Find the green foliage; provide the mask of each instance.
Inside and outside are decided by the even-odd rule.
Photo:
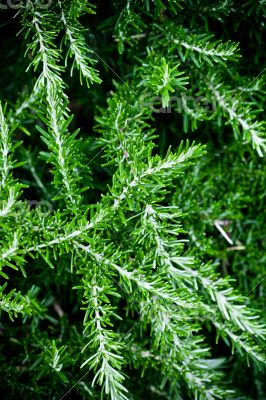
[[[184,72],[177,71],[179,64],[171,67],[166,61],[164,57],[155,59],[152,57],[148,64],[143,64],[143,80],[139,84],[140,86],[143,85],[150,89],[152,93],[161,95],[162,101],[162,106],[167,107],[169,103],[170,97],[170,93],[174,93],[176,89],[185,89],[185,87],[188,83],[187,77],[183,77]]]
[[[8,61],[0,69],[0,230],[1,388],[4,399],[56,399],[69,397],[112,400],[167,399],[179,400],[252,399],[264,400],[266,387],[263,375],[265,363],[265,282],[265,153],[266,147],[264,115],[265,95],[264,54],[260,46],[264,31],[263,2],[213,1],[117,1],[96,5],[82,0],[46,2],[27,1],[14,9],[9,5],[1,11],[1,34],[6,34],[6,43],[2,43],[2,56]],[[5,23],[11,17],[12,25]],[[250,383],[245,385],[247,375]]]

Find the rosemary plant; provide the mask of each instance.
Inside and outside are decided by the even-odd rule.
[[[263,369],[266,361],[265,288],[265,154],[266,146],[264,116],[265,92],[265,59],[262,47],[265,24],[265,1],[149,0],[88,3],[84,0],[27,1],[1,3],[2,64],[0,74],[0,220],[1,393],[4,399],[104,399],[111,400],[170,399],[174,400],[265,399],[265,383]]]

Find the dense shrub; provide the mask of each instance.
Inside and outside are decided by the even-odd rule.
[[[83,0],[1,2],[0,139],[0,249],[1,361],[0,386],[2,399],[108,399],[112,400],[141,399],[205,400],[220,399],[265,399],[265,293],[266,229],[265,213],[266,181],[264,155],[266,147],[264,117],[265,91],[265,52],[263,48],[263,36],[265,29],[265,2],[256,0],[161,0],[99,2],[95,5]]]

